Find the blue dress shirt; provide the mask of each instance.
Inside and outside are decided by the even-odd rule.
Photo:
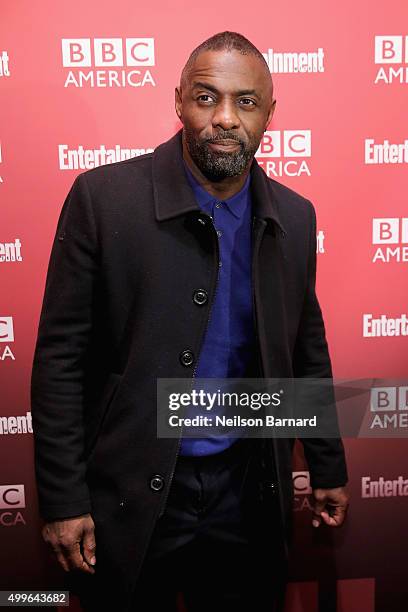
[[[241,190],[231,198],[221,201],[206,191],[194,177],[185,163],[185,170],[198,204],[202,210],[211,216],[218,236],[219,248],[219,272],[217,286],[204,339],[198,359],[195,378],[237,378],[244,377],[255,355],[252,297],[251,266],[251,217],[250,174]],[[236,440],[232,437],[214,435],[207,438],[182,437],[180,453],[184,455],[207,455],[217,453],[227,448]],[[193,413],[190,406],[185,416],[193,416],[198,412]]]

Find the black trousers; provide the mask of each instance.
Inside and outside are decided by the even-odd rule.
[[[277,519],[274,505],[262,499],[260,493],[263,476],[259,456],[260,440],[243,439],[219,454],[203,457],[179,457],[164,513],[156,525],[134,596],[133,611],[140,612],[156,611],[171,612],[184,609],[188,612],[226,612],[261,611],[276,612],[281,609],[285,582],[285,561],[282,553],[281,536],[276,527]]]

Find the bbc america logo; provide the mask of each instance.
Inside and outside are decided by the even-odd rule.
[[[155,53],[154,38],[76,38],[74,39],[62,39],[62,63],[64,68],[70,68],[65,79],[64,87],[143,87],[147,85],[156,86],[151,69],[155,64]]]
[[[299,512],[305,510],[312,510],[312,505],[310,501],[310,496],[312,493],[312,488],[310,482],[310,475],[309,471],[295,471],[292,473],[292,477],[294,492],[294,511]]]
[[[310,475],[309,471],[295,471],[292,473],[292,477],[295,495],[306,495],[312,493],[312,489],[310,485]]]
[[[0,485],[0,526],[5,527],[12,527],[21,524],[27,524],[22,514],[21,510],[26,507],[25,492],[25,488],[23,484],[10,484],[6,485]]]
[[[14,336],[13,317],[9,316],[5,317],[0,317],[0,343],[9,342],[14,342]]]
[[[381,83],[390,84],[394,82],[403,83],[408,83],[408,35],[383,35],[379,36],[375,36],[375,64],[383,65],[378,69],[375,79],[375,84]]]
[[[311,157],[311,130],[275,130],[271,131],[266,131],[263,136],[259,147],[256,153],[256,157],[259,164],[265,171],[269,177],[298,176],[305,174],[311,176],[310,168],[306,160]]]
[[[10,359],[14,361],[15,357],[11,349],[10,344],[14,342],[14,333],[13,316],[0,316],[0,362],[2,362]]]
[[[370,408],[371,412],[386,412],[399,410],[402,411],[408,411],[408,386],[397,387],[391,386],[389,387],[375,387],[371,389],[370,404]]]
[[[392,262],[401,263],[408,262],[408,218],[395,218],[375,218],[372,222],[372,239],[373,245],[378,245],[372,259],[373,263],[379,262],[388,263]]]
[[[398,387],[391,386],[387,387],[376,387],[371,389],[370,394],[370,412],[375,413],[372,421],[370,425],[370,429],[406,429],[408,426],[408,386],[402,386]]]
[[[23,483],[18,485],[0,485],[0,510],[12,508],[25,508],[25,498],[24,487]]]

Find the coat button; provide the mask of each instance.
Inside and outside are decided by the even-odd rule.
[[[274,496],[277,492],[277,483],[273,481],[264,481],[263,485],[265,494],[269,496]]]
[[[207,302],[208,298],[208,295],[206,291],[202,289],[196,289],[198,290],[194,291],[193,298],[194,303],[198,305],[203,305]]]
[[[180,359],[181,364],[186,367],[190,367],[193,364],[194,360],[194,356],[192,351],[188,350],[184,350],[180,355],[179,359]]]
[[[156,492],[160,491],[163,488],[164,484],[164,478],[160,475],[155,474],[150,480],[150,489]]]

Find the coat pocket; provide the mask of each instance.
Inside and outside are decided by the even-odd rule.
[[[111,373],[108,377],[100,398],[98,402],[98,407],[95,418],[92,424],[89,428],[89,433],[87,447],[87,460],[89,462],[94,452],[98,438],[102,432],[107,421],[117,390],[122,379],[122,375],[115,373]]]

